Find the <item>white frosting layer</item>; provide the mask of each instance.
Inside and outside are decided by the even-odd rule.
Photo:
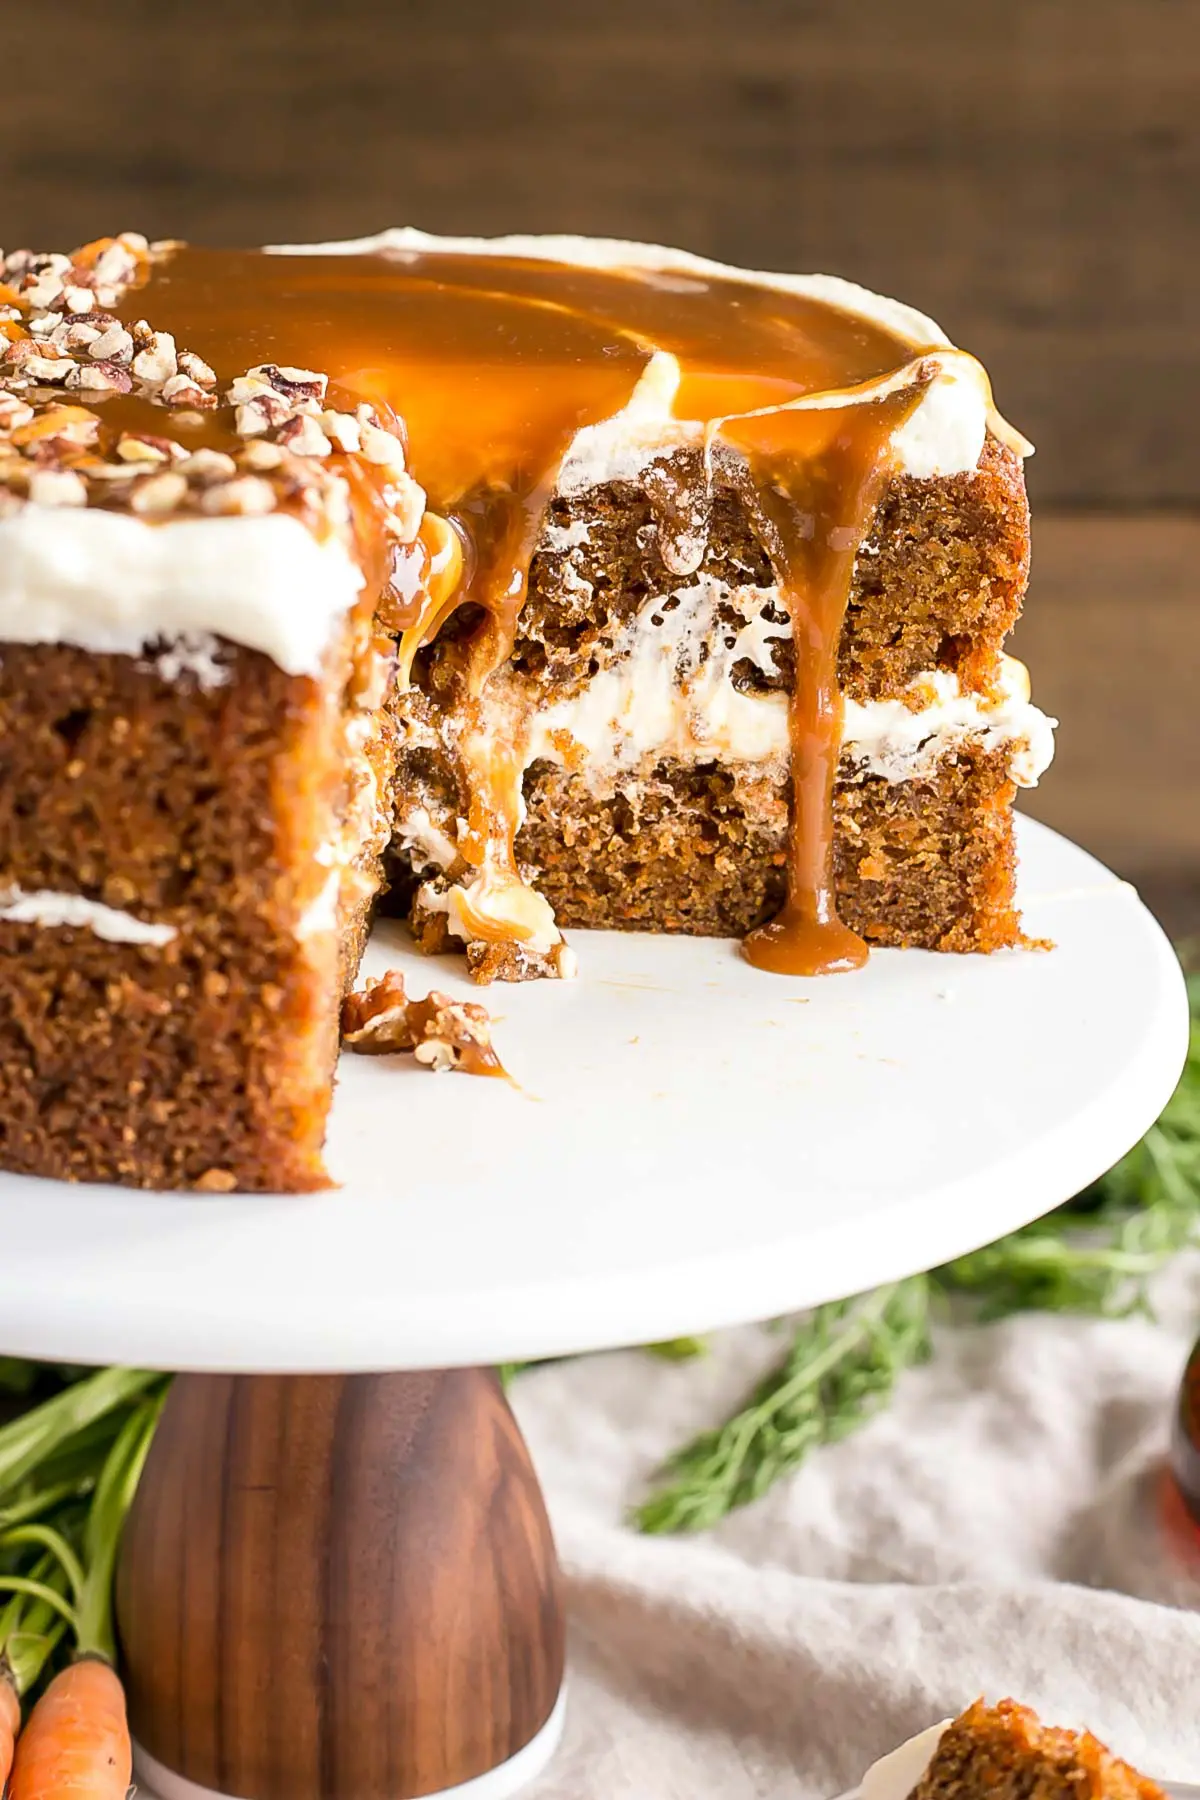
[[[576,436],[560,472],[558,491],[568,496],[608,482],[637,479],[649,461],[669,447],[703,446],[713,430],[699,423],[676,421],[671,415],[671,399],[682,375],[675,357],[657,351],[627,407],[612,418],[582,430]],[[972,472],[977,467],[987,432],[989,389],[984,369],[966,353],[949,349],[939,353],[936,370],[919,401],[892,439],[892,453],[900,470],[917,478],[945,477]],[[841,392],[821,392],[789,403],[787,411],[831,410],[845,401]],[[886,397],[908,384],[902,373],[857,391],[861,400]]]
[[[0,642],[67,643],[93,651],[138,655],[154,640],[182,641],[186,650],[168,669],[194,668],[197,642],[214,635],[264,652],[289,674],[315,674],[336,628],[363,588],[363,574],[336,538],[320,542],[290,515],[172,520],[155,524],[123,514],[94,509],[55,509],[29,504],[0,522]]]
[[[605,773],[635,766],[648,755],[668,756],[687,762],[713,758],[725,763],[784,761],[788,754],[788,701],[784,692],[741,692],[733,681],[735,667],[748,662],[768,674],[774,671],[774,644],[791,636],[790,625],[766,616],[766,609],[781,610],[775,590],[731,589],[713,578],[704,578],[663,600],[647,601],[616,642],[616,659],[576,694],[539,712],[533,719],[528,758],[567,762],[581,750],[587,767]],[[1012,745],[1012,775],[1020,786],[1033,786],[1053,756],[1053,722],[1031,704],[1024,669],[1005,658],[1005,684],[998,703],[963,690],[954,674],[937,670],[918,678],[910,692],[911,705],[900,699],[844,703],[843,743],[864,771],[895,782],[925,776],[947,752],[970,740],[990,749]],[[749,621],[739,627],[722,622],[718,609],[731,604]]]
[[[918,1734],[875,1762],[865,1773],[859,1787],[859,1800],[907,1800],[927,1772],[942,1738],[951,1722],[947,1719]]]
[[[0,921],[30,923],[49,928],[87,928],[97,936],[111,942],[161,947],[178,936],[175,926],[144,921],[131,914],[76,895],[47,890],[26,891],[11,884],[0,888]]]
[[[317,934],[333,930],[338,923],[338,905],[343,872],[340,866],[332,869],[315,897],[301,915],[296,925],[295,936],[302,940]]]

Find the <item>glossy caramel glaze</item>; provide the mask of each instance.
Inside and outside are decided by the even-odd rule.
[[[393,627],[403,632],[402,676],[416,653],[465,602],[482,609],[454,655],[447,702],[461,715],[456,737],[471,804],[460,852],[479,877],[461,911],[477,936],[532,940],[546,925],[520,881],[514,857],[523,764],[519,729],[501,745],[485,730],[479,696],[510,652],[546,507],[578,432],[618,415],[664,367],[651,359],[665,351],[674,419],[705,425],[710,453],[735,462],[774,563],[795,633],[797,678],[791,704],[793,807],[789,899],[781,918],[752,936],[745,953],[759,966],[803,975],[859,965],[866,947],[837,921],[830,880],[832,783],[841,738],[835,657],[855,559],[887,473],[893,435],[919,399],[937,355],[833,304],[733,279],[642,269],[598,269],[496,255],[410,251],[282,256],[181,248],[151,268],[149,284],[126,298],[122,311],[177,335],[211,364],[223,389],[238,372],[266,362],[311,368],[330,376],[329,405],[351,409],[365,399],[404,423],[410,471],[427,493],[430,511],[416,544],[386,547],[387,566],[379,571]],[[665,528],[694,516],[697,496],[672,492],[668,464],[653,498]],[[195,416],[195,440],[227,449],[235,436],[228,407]],[[363,554],[385,553],[366,506],[355,508]],[[116,402],[124,429],[153,430],[127,396]]]

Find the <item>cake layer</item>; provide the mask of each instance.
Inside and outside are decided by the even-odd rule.
[[[517,850],[562,927],[680,931],[699,935],[742,936],[777,913],[785,895],[789,781],[757,770],[663,760],[634,779],[601,792],[587,778],[542,761],[535,765],[525,783],[525,815]],[[1020,941],[1013,899],[1015,868],[1010,811],[1012,790],[1007,754],[973,746],[947,756],[921,778],[898,783],[859,774],[844,757],[835,793],[835,881],[839,915],[869,942],[953,951],[994,949]]]
[[[160,1187],[303,1189],[326,1184],[321,1152],[337,1045],[337,1016],[343,984],[357,966],[386,836],[394,744],[390,724],[353,699],[376,653],[347,625],[321,679],[289,676],[266,656],[228,644],[215,646],[217,681],[178,668],[164,675],[152,644],[142,658],[57,646],[6,645],[0,667],[0,1162],[23,1172]]]
[[[418,901],[418,929],[429,946],[490,939],[520,915],[527,946],[545,956],[570,924],[621,924],[745,935],[782,906],[787,891],[794,631],[780,583],[732,463],[720,470],[689,572],[676,568],[654,485],[660,467],[686,492],[705,472],[686,449],[632,480],[553,500],[536,554],[512,656],[463,714],[447,703],[440,670],[455,655],[454,626],[416,659],[417,691],[401,704],[404,733],[397,797],[396,872],[401,895],[413,893],[412,872],[427,876]],[[836,892],[840,915],[875,942],[904,942],[978,949],[1013,941],[1011,812],[1013,786],[1033,786],[1053,756],[1053,722],[1031,703],[1026,673],[1000,650],[1019,609],[1028,567],[1027,510],[1018,462],[990,439],[975,476],[921,481],[896,476],[885,486],[857,553],[839,639],[840,765],[834,801]],[[473,800],[455,743],[463,729],[500,748],[524,810],[515,850],[543,906],[488,890],[463,852]],[[892,871],[882,888],[863,874],[850,837],[861,807]],[[901,881],[894,867],[935,795],[932,845],[912,849]],[[747,808],[714,798],[726,790],[753,797]],[[717,809],[711,818],[689,800],[702,792]]]
[[[1020,462],[995,440],[988,440],[973,474],[937,480],[893,479],[886,485],[855,565],[838,651],[838,682],[843,693],[857,700],[899,694],[918,675],[933,668],[950,669],[971,686],[984,686],[1017,618],[1028,575],[1028,510]],[[769,636],[782,650],[759,683],[786,693],[792,679],[791,627],[770,559],[739,490],[727,481],[717,485],[700,556],[693,568],[675,579],[664,561],[660,522],[645,482],[627,481],[552,500],[544,533],[531,562],[528,596],[520,617],[513,658],[516,668],[549,681],[578,684],[594,661],[601,669],[618,654],[616,636],[649,597],[703,578],[732,587],[774,587],[779,629]],[[701,470],[693,453],[683,452],[671,464],[676,482],[695,482]]]

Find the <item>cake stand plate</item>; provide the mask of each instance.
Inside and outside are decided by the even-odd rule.
[[[406,1058],[343,1057],[327,1152],[340,1188],[306,1198],[152,1194],[0,1176],[0,1352],[61,1360],[237,1372],[413,1370],[548,1356],[714,1329],[843,1296],[945,1261],[1037,1217],[1086,1185],[1135,1142],[1169,1098],[1186,1050],[1184,982],[1166,937],[1131,888],[1059,835],[1021,820],[1021,896],[1028,931],[1055,946],[984,957],[881,951],[857,974],[804,982],[756,972],[728,941],[600,933],[573,934],[582,972],[577,982],[473,989],[456,961],[416,955],[399,925],[381,924],[368,950],[367,973],[401,965],[419,994],[433,985],[488,1004],[511,1083],[429,1073]]]

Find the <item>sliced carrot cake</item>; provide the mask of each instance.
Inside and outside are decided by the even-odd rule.
[[[959,1717],[924,1732],[872,1766],[860,1785],[861,1800],[1166,1800],[1161,1787],[1109,1752],[1090,1732],[1044,1726],[1032,1709],[1006,1698],[991,1706],[978,1699]]]
[[[376,902],[407,912],[423,948],[464,952],[478,981],[572,974],[569,928],[596,926],[736,936],[756,966],[798,976],[858,967],[871,943],[982,951],[1017,943],[1011,801],[1049,762],[1052,731],[1002,644],[1018,615],[1029,565],[1022,440],[995,411],[984,370],[921,314],[832,278],[753,275],[658,247],[577,239],[441,240],[402,230],[356,244],[232,252],[104,238],[68,256],[15,251],[0,267],[0,1165],[32,1173],[218,1191],[319,1186],[339,1013]]]

